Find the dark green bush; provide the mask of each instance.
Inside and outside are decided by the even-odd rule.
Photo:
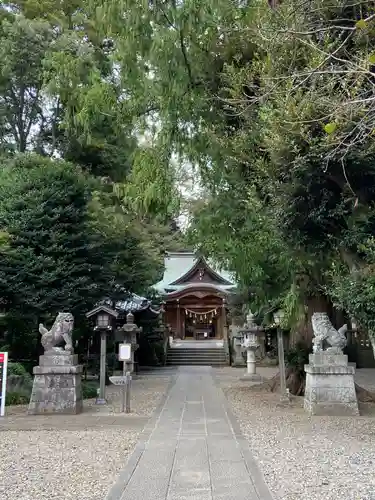
[[[155,351],[154,343],[151,343],[146,336],[141,336],[140,341],[140,345],[138,353],[138,361],[141,366],[157,366],[159,363],[159,361]]]
[[[99,386],[97,382],[88,381],[90,382],[84,381],[82,383],[82,389],[83,399],[92,399],[97,397],[97,390]]]
[[[15,391],[8,391],[6,394],[6,400],[5,402],[6,406],[17,405],[24,405],[28,404],[30,399],[31,391],[28,391],[25,389],[21,390]]]
[[[26,370],[24,366],[21,363],[11,362],[8,365],[8,370],[7,389],[8,391],[17,393],[25,389],[27,391],[31,390],[33,381],[32,377]]]
[[[25,368],[21,363],[17,362],[9,362],[8,365],[8,375],[25,376],[29,375]]]

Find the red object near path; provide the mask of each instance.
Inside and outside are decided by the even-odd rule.
[[[0,353],[0,363],[3,363],[4,361],[4,354],[2,353]]]

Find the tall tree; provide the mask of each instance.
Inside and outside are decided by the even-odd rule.
[[[99,195],[93,196],[95,187],[100,187],[95,179],[84,174],[80,169],[69,163],[52,161],[35,155],[19,155],[0,170],[0,228],[8,233],[8,244],[0,248],[0,293],[6,304],[10,350],[18,356],[20,348],[32,355],[37,347],[37,325],[40,320],[49,319],[61,310],[69,310],[79,318],[98,301],[106,297],[116,298],[116,293],[141,292],[157,278],[160,267],[160,260],[147,254],[138,237],[118,214],[114,213],[110,205],[108,210]],[[32,342],[28,345],[28,335]]]
[[[360,253],[348,245],[354,225],[361,224],[355,208],[365,198],[371,211],[373,178],[371,145],[366,143],[365,151],[353,151],[344,158],[345,147],[337,149],[336,139],[342,142],[344,135],[336,136],[337,122],[343,123],[342,134],[363,126],[362,112],[367,117],[367,93],[372,90],[369,71],[360,78],[361,69],[371,64],[371,43],[369,36],[373,20],[365,1],[352,6],[338,0],[326,5],[317,0],[311,13],[300,0],[289,0],[272,10],[266,2],[256,1],[239,5],[224,1],[200,4],[193,1],[180,4],[173,2],[134,3],[96,2],[104,30],[113,37],[120,79],[130,98],[117,111],[122,115],[140,103],[153,111],[156,128],[153,152],[158,160],[144,162],[138,176],[141,185],[155,185],[153,190],[148,189],[144,201],[149,204],[153,197],[160,201],[160,186],[168,176],[168,154],[173,151],[201,167],[200,172],[210,198],[225,199],[225,192],[236,184],[235,191],[238,195],[245,186],[254,186],[259,201],[291,252],[291,257],[302,263],[302,270],[298,266],[293,282],[312,309],[330,307],[328,293],[330,277],[325,273],[334,259],[345,259]],[[344,111],[351,108],[348,104],[356,106],[356,114]],[[243,234],[237,240],[240,249]],[[239,180],[232,181],[232,171]],[[83,101],[89,95],[83,90]],[[366,137],[361,134],[361,145]],[[231,209],[238,210],[232,202]]]
[[[54,38],[54,34],[50,25],[44,21],[34,20],[28,20],[21,16],[9,16],[3,18],[0,25],[0,147],[4,152],[12,151],[25,152],[32,141],[34,134],[43,113],[43,66],[46,55]]]

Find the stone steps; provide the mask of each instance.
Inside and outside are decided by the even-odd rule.
[[[178,366],[186,365],[201,366],[223,366],[228,365],[227,357],[223,348],[202,348],[198,349],[190,348],[169,348],[167,355],[167,365]]]

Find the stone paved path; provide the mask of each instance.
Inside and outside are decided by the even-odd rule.
[[[273,500],[270,493],[244,439],[239,430],[238,424],[228,408],[225,397],[214,381],[210,367],[181,367],[160,411],[153,417],[143,432],[143,436],[117,482],[107,496],[107,500]]]

